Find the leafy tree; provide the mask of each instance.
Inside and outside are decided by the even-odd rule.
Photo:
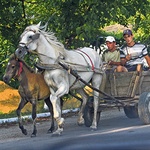
[[[150,13],[150,0],[137,0],[139,1],[131,0],[82,0],[53,0],[49,1],[41,0],[12,0],[10,1],[0,0],[0,69],[1,74],[0,79],[1,79],[9,55],[14,52],[18,44],[20,34],[22,33],[26,26],[32,24],[36,24],[40,21],[42,21],[43,25],[48,21],[48,29],[56,33],[56,35],[60,41],[64,43],[65,47],[69,49],[74,49],[78,47],[88,46],[100,36],[106,35],[111,33],[105,33],[102,28],[111,24],[117,23],[126,26],[132,25],[136,38],[142,42],[149,43]],[[112,33],[118,38],[122,38],[122,33],[116,32],[118,33]]]
[[[49,19],[49,29],[56,33],[60,40],[65,44],[67,39],[66,47],[71,48],[75,48],[81,46],[88,46],[95,38],[104,33],[100,30],[105,26],[114,23],[118,23],[123,25],[127,27],[130,23],[132,25],[134,30],[138,31],[142,24],[142,32],[147,34],[146,28],[145,24],[146,18],[149,14],[150,1],[148,0],[143,1],[141,0],[137,1],[133,0],[113,0],[113,4],[111,0],[91,0],[93,1],[87,0],[57,0],[45,1],[38,0],[34,1],[25,1],[24,3],[26,10],[26,15],[30,23],[37,23],[42,20],[45,24]],[[148,37],[146,35],[143,39]]]

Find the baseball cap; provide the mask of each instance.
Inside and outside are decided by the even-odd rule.
[[[107,41],[110,42],[115,42],[115,38],[112,36],[107,36],[106,39],[106,43]]]
[[[132,35],[132,31],[129,29],[127,29],[123,31],[123,36],[126,35]]]

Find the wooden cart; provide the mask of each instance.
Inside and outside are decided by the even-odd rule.
[[[110,70],[107,74],[106,72],[106,76],[105,81],[103,78],[103,80],[102,87],[100,87],[100,89],[97,89],[93,87],[88,83],[81,78],[80,77],[77,73],[77,72],[73,70],[66,65],[60,62],[59,61],[59,65],[61,65],[65,70],[69,70],[69,72],[86,85],[100,93],[101,93],[100,102],[99,108],[97,114],[97,122],[99,122],[101,112],[106,108],[119,107],[123,107],[125,113],[128,118],[135,118],[139,117],[141,121],[145,124],[150,124],[150,71],[143,71],[139,73],[135,71],[133,72],[113,72]],[[93,98],[94,97],[90,96],[87,102],[84,112],[84,116],[85,124],[87,127],[91,126],[93,119]],[[102,88],[103,86],[103,92],[101,88]]]
[[[100,113],[106,108],[118,107],[122,107],[124,109],[125,115],[129,118],[135,118],[139,117],[141,121],[145,124],[150,124],[150,71],[144,71],[139,74],[136,72],[124,72],[120,73],[116,72],[110,72],[106,74],[106,81],[104,91],[106,93],[111,97],[105,96],[100,97],[100,102],[97,121],[98,123],[100,117]],[[93,118],[93,98],[94,97],[90,96],[86,105],[84,114],[85,124],[87,127],[91,126]]]

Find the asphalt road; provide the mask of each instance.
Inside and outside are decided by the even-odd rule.
[[[76,115],[66,118],[65,126],[64,131],[62,135],[58,137],[52,137],[51,134],[47,134],[47,130],[49,129],[49,121],[43,121],[38,123],[37,125],[38,133],[36,138],[30,138],[30,134],[32,133],[32,124],[29,123],[24,126],[29,131],[27,136],[23,135],[18,127],[18,125],[4,126],[0,128],[0,150],[150,150],[150,125],[143,125],[141,121],[137,118],[138,119],[130,119],[125,116],[123,110],[119,111],[118,109],[109,109],[109,110],[102,112],[101,119],[98,126],[98,130],[94,131],[91,131],[90,128],[83,126],[77,126],[77,117]]]

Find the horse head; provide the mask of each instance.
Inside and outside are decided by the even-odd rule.
[[[40,22],[39,24],[35,25],[28,26],[21,35],[20,37],[20,41],[17,49],[15,52],[15,54],[17,57],[18,58],[23,58],[27,53],[37,49],[37,40],[39,39],[40,35]]]
[[[9,59],[9,61],[6,68],[4,76],[3,75],[3,80],[5,83],[9,83],[10,80],[15,77],[19,74],[21,73],[20,67],[21,65],[20,66],[21,62],[20,64],[21,60],[20,62],[15,55],[16,54],[12,54]]]

